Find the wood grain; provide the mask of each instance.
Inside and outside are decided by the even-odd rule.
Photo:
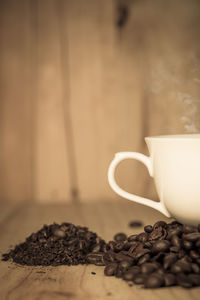
[[[196,288],[189,290],[178,287],[167,288],[152,290],[147,290],[135,285],[131,287],[126,282],[116,278],[105,277],[103,273],[103,267],[99,267],[91,265],[85,266],[33,267],[20,266],[13,263],[0,261],[0,274],[1,296],[2,300],[10,300],[25,299],[30,300],[43,299],[73,299],[78,300],[91,299],[130,300],[134,298],[141,299],[171,299],[195,300],[199,299],[200,288]],[[21,206],[21,209],[13,213],[12,217],[1,223],[0,239],[1,241],[1,253],[7,251],[10,246],[23,241],[29,234],[40,229],[43,224],[49,224],[55,221],[59,223],[65,221],[85,226],[96,232],[107,241],[111,239],[116,232],[122,231],[128,234],[137,233],[141,232],[141,229],[132,229],[128,226],[128,222],[135,219],[143,221],[144,225],[151,224],[158,220],[168,220],[159,213],[149,208],[126,201],[119,200],[114,203],[103,201],[92,204],[44,205],[39,205]],[[96,272],[96,275],[92,275],[91,272]]]
[[[38,43],[35,50],[38,51],[38,81],[37,116],[36,162],[36,183],[35,198],[40,201],[58,201],[56,200],[66,201],[70,194],[70,183],[69,170],[67,158],[68,152],[68,145],[69,141],[66,140],[65,132],[64,119],[63,102],[62,69],[60,57],[60,46],[58,16],[56,8],[56,1],[53,0],[49,1],[39,1],[37,9],[38,19]],[[68,102],[68,99],[63,100]]]
[[[130,52],[135,49],[127,49],[127,44],[122,40],[120,40],[120,34],[115,26],[116,18],[116,8],[113,1],[93,1],[89,0],[82,2],[63,2],[64,7],[62,20],[67,20],[64,30],[65,35],[68,40],[69,67],[70,71],[71,111],[70,110],[75,144],[75,152],[78,181],[78,187],[81,199],[85,201],[95,201],[96,196],[114,198],[115,196],[111,191],[107,183],[107,172],[108,166],[115,152],[129,149],[141,150],[142,137],[141,129],[143,121],[142,114],[141,96],[140,65],[137,60],[131,60],[131,57],[137,56],[137,51]],[[130,165],[125,163],[118,174],[119,180],[123,186],[136,192],[142,191],[139,183],[134,184],[138,174],[134,168]]]
[[[29,17],[30,19],[29,3],[22,0],[19,8],[18,1],[8,1],[1,1],[0,6],[1,17],[0,34],[1,53],[0,58],[0,77],[1,85],[0,92],[1,96],[0,105],[0,119],[1,149],[0,162],[1,166],[0,181],[0,197],[6,200],[20,201],[21,200],[30,200],[32,191],[31,156],[31,148],[32,144],[31,135],[32,130],[31,117],[31,89],[30,80],[31,76],[30,71],[30,47],[28,38],[30,31]]]

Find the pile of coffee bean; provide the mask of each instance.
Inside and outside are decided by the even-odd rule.
[[[76,226],[70,223],[63,223],[60,225],[55,223],[48,226],[44,225],[42,229],[35,233],[33,233],[27,238],[25,242],[18,245],[12,250],[8,253],[4,254],[2,260],[6,261],[10,259],[19,264],[24,265],[40,265],[44,266],[71,265],[83,264],[87,263],[86,258],[87,254],[96,249],[103,252],[106,244],[105,241],[98,237],[96,233],[89,231],[87,227]]]
[[[129,282],[129,285],[136,284],[141,284],[146,288],[154,288],[167,287],[177,285],[187,288],[200,286],[200,225],[197,227],[180,224],[177,220],[170,223],[159,221],[152,225],[146,225],[143,232],[128,236],[124,233],[117,233],[112,240],[107,243],[93,232],[89,231],[87,227],[75,226],[74,224],[68,223],[45,225],[37,232],[30,235],[25,242],[18,245],[8,253],[4,254],[2,260],[6,261],[10,259],[19,264],[26,265],[38,265],[47,266],[89,264],[94,264],[98,266],[105,266],[104,273],[107,276],[115,276]]]
[[[167,287],[177,285],[181,286],[185,288],[190,288],[196,286],[200,286],[200,225],[196,227],[181,224],[175,221],[167,224],[165,221],[158,221],[153,226],[149,225],[144,227],[144,231],[139,234],[135,234],[128,237],[123,233],[119,233],[115,235],[113,240],[103,247],[103,251],[99,251],[100,248],[97,246],[93,248],[92,253],[88,253],[87,258],[88,263],[105,266],[104,273],[107,276],[115,276],[124,280],[137,284],[141,284],[146,288],[152,288]]]

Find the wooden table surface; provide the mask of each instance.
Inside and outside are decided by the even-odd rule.
[[[200,288],[194,288],[189,290],[178,287],[164,288],[152,290],[148,289],[144,289],[140,286],[135,285],[130,287],[127,282],[117,278],[104,276],[103,271],[104,267],[98,267],[93,265],[46,267],[36,267],[22,266],[9,262],[0,261],[0,299],[5,300],[17,299],[22,300],[36,299],[40,300],[49,299],[68,299],[115,300],[121,299],[125,300],[134,299],[178,299],[187,300],[200,299]],[[96,232],[107,241],[111,239],[115,233],[122,231],[128,234],[141,232],[143,229],[133,229],[128,226],[128,222],[132,220],[142,220],[144,224],[152,224],[158,220],[168,220],[159,213],[147,207],[124,200],[116,200],[116,202],[110,202],[102,201],[95,204],[42,205],[37,204],[13,206],[2,205],[0,212],[0,254],[4,253],[13,246],[22,241],[31,233],[40,229],[43,224],[50,224],[55,221],[59,223],[64,221],[89,227],[89,229]],[[96,275],[92,275],[91,272],[96,272]]]

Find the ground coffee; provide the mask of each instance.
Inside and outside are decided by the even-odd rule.
[[[9,253],[3,254],[3,260],[6,261],[10,259],[19,264],[26,265],[39,265],[46,266],[50,265],[54,266],[61,265],[70,265],[85,264],[87,254],[94,250],[98,244],[98,251],[103,251],[103,248],[106,243],[95,233],[89,231],[87,227],[76,226],[70,223],[63,223],[60,225],[55,223],[49,226],[45,225],[37,232],[32,234],[27,238],[25,242],[18,245],[12,250]]]

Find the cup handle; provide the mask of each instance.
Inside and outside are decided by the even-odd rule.
[[[130,193],[120,188],[117,184],[115,180],[114,173],[115,175],[115,170],[118,164],[122,161],[126,159],[135,159],[143,163],[147,168],[151,177],[153,177],[153,173],[152,162],[151,157],[148,157],[140,153],[136,152],[118,152],[120,153],[116,153],[114,158],[110,164],[108,171],[108,180],[110,185],[115,192],[119,195],[125,198],[147,206],[149,206],[159,211],[168,217],[171,217],[169,213],[165,207],[162,202],[156,202],[147,198],[141,197]]]

